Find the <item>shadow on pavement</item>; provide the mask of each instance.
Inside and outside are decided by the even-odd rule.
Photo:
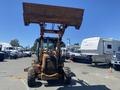
[[[42,83],[41,82],[37,82],[36,81],[35,86],[29,87],[32,88],[38,88],[42,86]]]
[[[92,64],[88,66],[99,68],[102,68],[107,69],[105,68],[110,68],[110,66],[108,64],[104,63],[100,63],[96,65],[92,65]]]
[[[87,64],[91,64],[93,62],[89,59],[78,59],[76,58],[72,60],[77,63]]]
[[[56,90],[111,90],[104,85],[92,85],[90,86],[79,86],[67,87],[61,87]]]
[[[0,63],[9,62],[5,60],[1,61],[0,62]]]
[[[56,85],[54,81],[54,84],[52,81],[50,85],[49,83],[46,87],[53,87],[58,86],[60,87],[56,90],[111,90],[104,85],[90,85],[86,82],[83,80],[76,79],[78,80],[72,79],[71,83],[68,85],[66,85],[62,83],[61,84],[59,83],[60,84],[56,83]]]
[[[86,82],[83,80],[78,80],[80,79],[76,80],[72,80],[72,81],[70,85],[61,87],[56,90],[111,90],[108,88],[104,85],[90,85]],[[78,85],[76,86],[73,85],[77,85],[75,84],[79,84],[79,87]]]
[[[112,90],[110,89],[104,85],[91,85],[86,82],[83,80],[77,79],[75,74],[73,73],[72,72],[73,76],[71,77],[73,77],[70,84],[65,84],[59,80],[57,80],[47,81],[49,82],[44,84],[46,88],[47,86],[48,88],[51,87],[59,87],[55,90]],[[42,84],[41,82],[37,82],[35,87],[32,88],[37,88],[43,85]]]

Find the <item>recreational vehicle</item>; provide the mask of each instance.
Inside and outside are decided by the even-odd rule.
[[[89,56],[92,58],[92,62],[96,64],[99,63],[106,63],[110,64],[112,59],[113,53],[115,52],[119,52],[120,50],[120,42],[119,40],[115,40],[110,38],[105,38],[95,37],[91,37],[93,38],[88,38],[83,40],[81,44],[81,53]]]

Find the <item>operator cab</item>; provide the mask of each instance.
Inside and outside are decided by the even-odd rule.
[[[58,38],[54,37],[44,37],[43,44],[43,52],[41,52],[40,39],[39,37],[36,41],[37,48],[36,49],[37,62],[39,59],[40,53],[45,53],[51,56],[53,55],[54,57],[57,53],[57,48],[58,50],[57,46]],[[61,41],[60,44],[62,48],[62,45],[65,43]]]

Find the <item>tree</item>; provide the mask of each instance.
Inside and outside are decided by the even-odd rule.
[[[36,39],[33,46],[31,48],[32,51],[36,51],[37,44],[36,40],[38,39]]]
[[[15,47],[19,47],[20,46],[19,41],[18,39],[14,39],[10,41],[10,44]]]
[[[26,50],[31,50],[30,46],[29,45],[23,48]]]

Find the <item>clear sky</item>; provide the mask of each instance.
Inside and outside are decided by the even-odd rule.
[[[22,2],[28,2],[44,4],[62,6],[79,8],[83,8],[85,10],[84,15],[83,23],[82,24],[80,30],[75,30],[74,28],[70,27],[66,30],[65,35],[64,33],[63,41],[67,42],[67,38],[69,38],[71,39],[71,43],[75,43],[77,42],[79,43],[85,38],[96,36],[112,38],[120,40],[120,0],[0,0],[0,41],[4,42],[8,42],[12,39],[17,38],[20,42],[21,45],[26,46],[32,46],[33,43],[36,38],[39,37],[39,26],[37,25],[32,24],[29,26],[24,26],[23,19],[23,13]]]

